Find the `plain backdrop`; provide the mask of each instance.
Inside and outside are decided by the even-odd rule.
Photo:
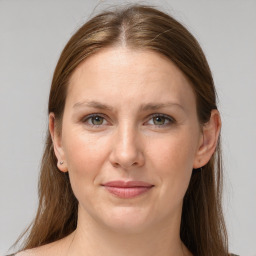
[[[37,207],[37,181],[45,134],[47,127],[47,103],[52,74],[61,51],[69,38],[84,22],[104,8],[124,1],[63,0],[0,0],[0,173],[0,255],[6,254],[9,248],[33,218]],[[206,54],[213,73],[219,96],[219,107],[221,112],[223,124],[222,134],[225,172],[225,181],[224,208],[229,234],[229,242],[231,251],[243,256],[249,256],[256,255],[256,170],[255,166],[256,154],[256,20],[256,0],[167,0],[165,1],[137,1],[136,2],[153,4],[168,12],[185,25],[199,41]],[[136,1],[125,1],[129,3]]]

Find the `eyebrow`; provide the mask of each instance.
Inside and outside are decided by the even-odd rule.
[[[94,108],[106,110],[112,110],[114,109],[110,106],[96,101],[84,101],[82,102],[78,102],[73,105],[73,108],[85,107],[83,106]]]
[[[176,106],[180,108],[184,111],[184,110],[183,106],[177,103],[171,102],[168,102],[164,103],[160,103],[154,104],[156,103],[150,103],[141,105],[140,110],[142,111],[157,110],[163,108],[169,107]]]
[[[184,112],[184,110],[183,106],[177,103],[171,102],[167,102],[165,103],[151,103],[143,104],[141,105],[139,110],[142,111],[154,111],[163,108],[174,106],[181,108]],[[82,102],[78,102],[73,105],[73,108],[88,107],[100,109],[105,110],[109,110],[109,111],[113,110],[113,107],[109,106],[110,105],[105,104],[95,101],[84,101]]]

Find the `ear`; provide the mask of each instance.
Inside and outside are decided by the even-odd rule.
[[[57,126],[55,117],[54,113],[50,113],[49,116],[49,129],[51,136],[55,154],[58,161],[57,164],[58,169],[63,172],[67,172],[68,171],[65,159],[65,155],[62,146],[61,137],[61,133],[57,130]]]
[[[221,127],[221,120],[219,112],[215,109],[216,110],[212,110],[210,119],[207,123],[203,125],[202,132],[202,134],[199,145],[194,162],[193,168],[196,169],[201,167],[207,164],[211,158],[215,151],[217,145]]]

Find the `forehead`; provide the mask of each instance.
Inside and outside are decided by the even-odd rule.
[[[72,102],[81,100],[84,97],[94,101],[95,98],[102,97],[106,100],[120,99],[120,102],[134,102],[138,99],[141,103],[143,100],[148,101],[176,100],[184,103],[184,105],[195,104],[195,98],[191,85],[185,75],[166,57],[160,54],[150,50],[135,50],[122,47],[113,47],[111,48],[106,48],[91,56],[78,66],[71,77],[68,90],[67,100]]]

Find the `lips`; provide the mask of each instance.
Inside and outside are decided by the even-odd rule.
[[[151,189],[154,185],[144,182],[140,181],[122,181],[118,180],[120,181],[113,181],[105,183],[103,185],[107,190],[109,192],[120,198],[132,198],[138,196],[147,192]]]
[[[133,187],[151,187],[154,185],[145,182],[139,181],[125,181],[117,180],[119,181],[114,181],[108,182],[102,185],[105,185],[103,186],[116,187],[126,188]]]

